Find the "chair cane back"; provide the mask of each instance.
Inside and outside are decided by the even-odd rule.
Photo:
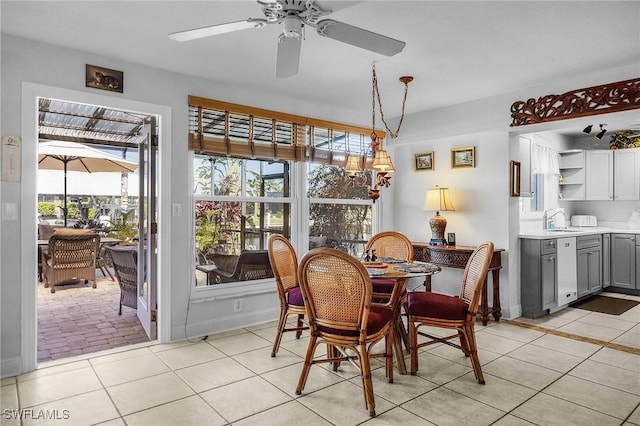
[[[303,330],[307,330],[310,328],[304,325],[304,317],[306,312],[302,296],[298,282],[298,260],[294,249],[290,242],[283,236],[278,234],[273,234],[268,241],[268,251],[270,263],[274,273],[280,304],[280,312],[277,333],[272,350],[271,356],[275,357],[280,345],[282,338],[283,332],[296,331],[296,338],[300,338]],[[296,327],[287,327],[287,320],[290,315],[297,315]]]
[[[470,357],[476,379],[481,384],[485,383],[478,356],[475,334],[475,323],[483,287],[486,283],[487,274],[494,249],[493,243],[485,242],[475,249],[468,260],[464,272],[459,296],[452,296],[428,292],[413,292],[408,294],[409,333],[411,360],[411,374],[415,375],[418,368],[418,348],[437,343],[444,343],[462,350],[464,355]],[[444,337],[434,336],[418,329],[422,326],[427,326],[450,329],[455,329],[457,333]],[[426,337],[430,340],[418,343],[418,336]],[[460,344],[455,344],[449,340],[460,338]]]
[[[299,281],[307,311],[310,328],[310,338],[303,367],[295,393],[300,395],[304,388],[312,365],[322,363],[332,363],[334,371],[338,369],[340,361],[348,361],[359,368],[364,392],[366,406],[371,417],[375,417],[375,404],[371,372],[370,358],[378,356],[384,357],[387,377],[389,382],[393,382],[393,311],[383,306],[372,305],[372,284],[367,272],[360,261],[344,252],[330,248],[317,248],[308,252],[301,261],[299,268]],[[315,358],[315,352],[320,344],[327,344],[327,358]],[[385,338],[385,351],[381,354],[372,354],[372,347]]]

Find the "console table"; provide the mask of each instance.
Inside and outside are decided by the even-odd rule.
[[[446,267],[464,269],[471,255],[476,247],[467,246],[433,245],[425,243],[414,242],[412,244],[414,252],[414,260],[431,263],[442,267]],[[493,302],[492,307],[488,307],[488,293],[486,279],[483,288],[480,310],[482,324],[486,325],[489,319],[489,315],[492,314],[495,320],[499,321],[501,314],[499,291],[499,271],[501,268],[501,253],[505,249],[494,249],[493,255],[489,267],[492,276],[493,292]],[[425,286],[427,291],[431,291],[431,276],[425,277]]]

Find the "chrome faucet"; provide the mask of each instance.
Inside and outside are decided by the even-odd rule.
[[[564,212],[561,210],[559,210],[549,216],[549,212],[551,212],[555,210],[556,209],[549,209],[543,212],[543,229],[548,231],[549,227],[549,221],[554,217],[559,214],[563,214],[564,216]]]

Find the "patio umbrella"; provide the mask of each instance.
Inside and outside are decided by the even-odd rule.
[[[39,169],[64,170],[64,205],[63,209],[64,217],[64,225],[67,226],[67,171],[77,171],[90,173],[97,172],[125,172],[132,173],[137,168],[137,164],[117,157],[113,155],[100,150],[80,143],[61,141],[53,141],[49,142],[44,142],[39,144]]]

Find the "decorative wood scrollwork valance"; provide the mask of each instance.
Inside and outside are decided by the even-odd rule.
[[[526,101],[515,101],[511,107],[511,116],[513,120],[510,126],[520,126],[581,117],[636,109],[640,109],[640,78],[569,91],[560,95],[548,95],[535,99],[531,98]]]

